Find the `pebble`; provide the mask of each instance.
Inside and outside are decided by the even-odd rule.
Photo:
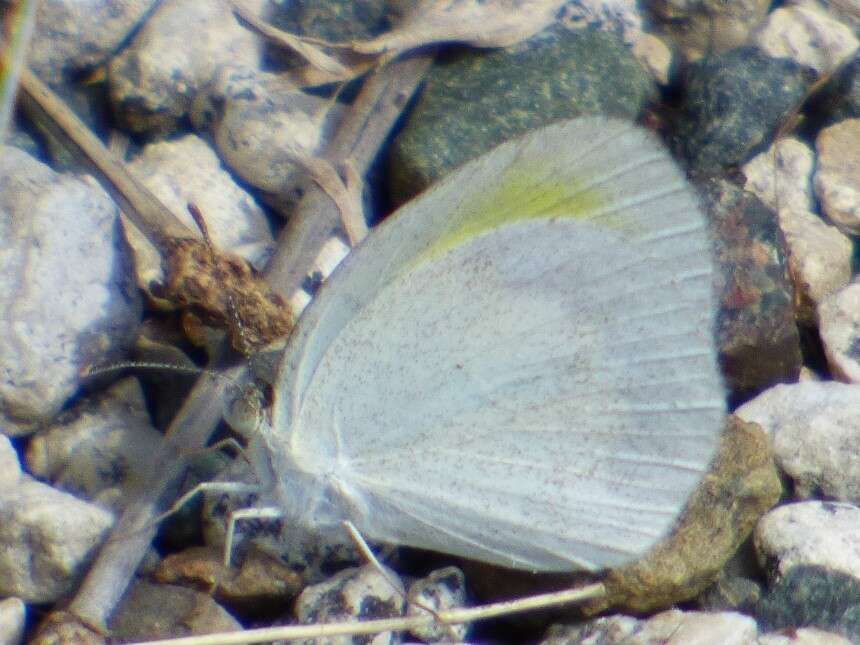
[[[828,296],[848,284],[852,274],[853,242],[835,226],[826,222],[814,212],[814,199],[811,188],[815,158],[811,148],[794,137],[787,137],[753,158],[742,169],[746,178],[745,189],[753,193],[777,214],[779,225],[785,237],[790,275],[798,292],[797,315],[801,322],[812,325],[818,321],[818,305]]]
[[[856,450],[860,441],[860,417],[856,412],[860,407],[860,386],[833,382],[810,382],[776,385],[737,409],[735,415],[746,421],[759,424],[772,438],[775,457],[778,467],[792,479],[795,498],[802,499],[824,497],[843,501],[860,502],[860,453]]]
[[[777,577],[773,568],[768,572],[772,575],[768,592],[753,610],[761,628],[770,631],[778,630],[783,633],[802,627],[813,627],[846,637],[855,643],[860,641],[860,579],[851,575],[819,565],[797,564]]]
[[[79,576],[113,524],[114,518],[110,512],[46,485],[25,474],[21,474],[14,486],[0,488],[0,596],[15,596],[29,603],[51,603],[75,589]],[[0,443],[6,444],[5,451],[11,450],[8,439],[0,434]]]
[[[0,338],[0,404],[7,434],[24,434],[53,417],[80,386],[82,368],[115,360],[131,345],[141,312],[141,300],[130,280],[126,247],[120,233],[117,207],[103,191],[74,176],[59,174],[15,147],[4,147],[0,153],[0,274],[0,308],[4,313],[4,332]]]
[[[215,589],[215,598],[240,614],[255,616],[265,613],[272,614],[290,603],[302,589],[302,578],[277,559],[255,551],[250,552],[240,565],[225,568],[223,562],[223,549],[208,547],[190,547],[178,553],[168,555],[159,564],[153,575],[154,581],[165,584],[191,586],[200,590]]]
[[[249,558],[255,549],[279,559],[301,576],[304,583],[318,583],[328,579],[330,572],[339,570],[347,566],[353,566],[362,559],[346,531],[316,535],[299,531],[285,525],[283,521],[272,519],[250,519],[238,522],[231,556],[234,562],[240,562],[246,550]],[[232,513],[258,505],[257,496],[212,492],[205,495],[202,515],[205,543],[217,548],[223,553],[227,524]],[[240,482],[248,484],[257,483],[246,459],[236,459],[218,475],[217,480],[225,483]]]
[[[823,213],[845,233],[855,235],[860,234],[860,118],[841,121],[822,130],[816,140],[818,159],[814,181],[816,195],[821,202]]]
[[[776,9],[770,13],[764,26],[756,33],[756,44],[772,58],[788,58],[800,64],[814,69],[820,76],[834,69],[854,55],[858,47],[858,40],[851,28],[813,6],[790,5]]]
[[[117,112],[124,124],[134,132],[168,133],[176,130],[181,119],[187,116],[196,93],[212,80],[220,66],[230,64],[257,66],[262,50],[261,38],[238,22],[226,0],[163,0],[127,48],[112,60],[109,69],[109,91]],[[245,0],[243,6],[252,13],[259,14],[265,5],[264,0]]]
[[[222,68],[209,88],[200,94],[195,102],[192,118],[199,126],[211,128],[222,160],[247,182],[269,193],[285,194],[297,183],[295,157],[311,157],[318,153],[329,139],[344,110],[337,103],[305,93],[281,76],[233,66]]]
[[[49,426],[32,437],[27,448],[26,461],[29,472],[52,483],[61,489],[115,511],[121,510],[131,491],[146,481],[153,448],[161,442],[163,437],[151,424],[140,384],[135,378],[128,378],[116,383],[95,399],[85,401],[74,408],[64,412]]]
[[[819,333],[829,368],[834,378],[851,383],[860,384],[860,358],[856,349],[860,346],[860,283],[855,282],[832,294],[821,302],[818,309],[819,325]]]
[[[177,586],[156,584],[138,580],[129,588],[110,623],[110,631],[113,642],[135,642],[186,636],[240,631],[243,626],[223,608],[207,593]]]
[[[766,631],[757,627],[755,620],[746,615],[735,612],[712,612],[684,611],[673,609],[642,619],[618,615],[597,618],[580,625],[553,625],[539,645],[653,645],[658,642],[662,645],[791,645],[850,645],[853,641],[839,634],[814,627],[801,627],[775,631]]]
[[[373,566],[367,565],[360,568],[351,568],[341,571],[324,582],[306,587],[296,600],[295,612],[300,624],[367,620],[399,617],[403,615],[405,602],[403,586],[396,574],[386,567],[386,576]],[[384,632],[369,637],[361,642],[377,645],[392,644],[399,642],[398,636],[390,632]],[[326,639],[328,645],[351,645],[354,637],[345,636]]]
[[[570,3],[563,8],[564,13],[561,19],[563,23],[573,28],[596,28],[613,33],[620,33],[623,40],[630,47],[633,54],[655,81],[662,85],[668,84],[673,57],[671,51],[664,41],[656,35],[644,31],[642,14],[637,2],[633,0],[584,0],[574,3]]]
[[[500,143],[557,120],[587,114],[603,114],[620,118],[634,119],[656,93],[656,85],[618,35],[600,31],[553,27],[514,47],[487,51],[466,51],[451,60],[438,60],[427,74],[426,86],[389,149],[389,183],[393,203],[401,204],[456,167],[488,151]]]
[[[723,176],[727,167],[745,163],[754,151],[769,140],[772,134],[803,100],[813,79],[807,70],[791,60],[771,58],[756,48],[749,46],[714,55],[708,55],[690,66],[686,74],[684,107],[673,136],[682,150],[694,174]]]
[[[0,600],[0,645],[21,645],[25,642],[24,639],[27,613],[25,603],[19,598],[12,597]]]
[[[675,529],[642,558],[628,565],[611,570],[601,579],[607,591],[605,596],[583,603],[580,608],[585,615],[593,615],[611,607],[638,614],[656,610],[692,599],[714,582],[741,545],[747,539],[761,516],[776,504],[783,490],[773,460],[768,439],[760,427],[731,416],[728,420],[713,466],[689,501]]]
[[[27,52],[27,64],[47,83],[60,83],[67,74],[103,65],[159,0],[64,0],[43,0],[37,3],[36,27]]]
[[[627,616],[613,616],[597,618],[577,626],[553,626],[539,645],[569,645],[573,643],[609,645],[651,645],[658,642],[667,645],[678,645],[694,643],[698,645],[749,645],[755,642],[758,632],[755,620],[748,616],[734,612],[712,613],[671,609],[642,620]]]
[[[466,583],[464,573],[457,567],[448,567],[431,572],[426,576],[411,583],[407,595],[410,603],[407,609],[407,616],[423,615],[427,613],[425,606],[437,612],[463,608],[466,602]],[[443,626],[436,621],[423,627],[411,629],[411,635],[425,642],[449,642],[452,638],[457,641],[463,641],[467,638],[470,626],[466,624]],[[421,605],[412,604],[417,602]]]
[[[845,502],[824,502],[815,500],[783,505],[766,514],[757,525],[754,535],[755,546],[759,563],[777,579],[786,575],[793,567],[813,565],[844,573],[860,580],[860,507]]]
[[[852,641],[840,635],[813,627],[800,627],[802,628],[787,630],[781,630],[775,633],[768,633],[760,636],[755,645],[852,645]]]
[[[795,380],[803,361],[795,312],[795,289],[787,274],[785,254],[779,229],[772,212],[756,197],[726,179],[704,181],[699,187],[706,204],[714,242],[714,256],[718,269],[715,273],[714,282],[719,304],[716,332],[720,361],[732,404],[745,400],[775,383]]]
[[[731,2],[720,0],[704,0],[692,2],[688,0],[658,0],[645,3],[662,33],[666,34],[668,40],[680,47],[683,57],[688,61],[693,62],[710,53],[721,53],[741,46],[748,43],[751,34],[763,20],[771,3],[767,0],[735,0]]]

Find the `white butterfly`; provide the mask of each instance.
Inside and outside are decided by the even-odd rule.
[[[288,343],[276,382],[271,426],[249,452],[266,495],[297,540],[340,533],[346,519],[370,540],[430,549],[515,568],[549,571],[613,567],[641,556],[669,531],[712,459],[726,412],[713,335],[712,259],[706,223],[694,193],[665,150],[646,132],[626,122],[590,117],[558,123],[501,146],[456,171],[383,222],[342,263],[304,313]]]

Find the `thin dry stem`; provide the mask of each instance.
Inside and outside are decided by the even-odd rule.
[[[19,0],[8,3],[3,9],[0,27],[0,140],[4,140],[11,117],[20,75],[25,66],[26,53],[35,27],[36,0]]]
[[[20,84],[22,105],[39,125],[58,132],[63,139],[71,143],[96,169],[96,178],[120,205],[122,209],[147,238],[164,256],[166,242],[172,238],[195,238],[194,233],[125,168],[124,164],[114,156],[77,116],[43,83],[25,67],[21,74]]]
[[[278,29],[261,20],[237,0],[230,0],[229,4],[231,5],[235,14],[250,27],[266,38],[283,47],[293,51],[314,67],[330,76],[332,80],[339,80],[351,78],[354,74],[337,59],[323,52],[321,48],[303,38]]]
[[[368,635],[391,631],[404,631],[432,624],[437,618],[431,615],[418,615],[410,617],[354,622],[288,626],[248,630],[240,632],[214,634],[153,641],[147,641],[145,645],[232,645],[294,639],[327,638],[345,635]],[[605,594],[602,584],[598,583],[578,588],[537,595],[515,600],[496,603],[470,608],[441,611],[437,614],[446,624],[451,625],[473,622],[540,609],[579,602]]]
[[[129,493],[132,499],[99,552],[98,558],[88,573],[68,609],[86,625],[97,626],[106,633],[108,620],[150,544],[158,527],[156,520],[161,512],[162,500],[176,495],[184,470],[176,457],[204,448],[222,415],[222,403],[229,383],[239,377],[240,367],[221,375],[204,373],[198,381],[171,425],[158,453],[153,456],[152,467],[147,470],[153,474],[139,490]]]

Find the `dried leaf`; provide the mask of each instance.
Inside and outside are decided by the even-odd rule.
[[[423,0],[417,2],[394,29],[374,39],[347,43],[333,43],[318,38],[294,35],[265,24],[239,4],[238,0],[232,0],[235,11],[245,22],[265,37],[297,53],[308,62],[307,66],[289,73],[296,83],[306,87],[347,80],[359,76],[375,66],[382,65],[398,55],[412,49],[443,42],[460,42],[481,48],[506,47],[525,40],[554,22],[567,0]],[[325,53],[324,49],[336,50],[336,54]]]
[[[346,182],[342,179],[333,165],[328,161],[324,159],[307,155],[297,154],[292,156],[292,160],[299,165],[335,204],[341,214],[341,221],[347,234],[351,247],[357,244],[367,235],[367,226],[363,211],[361,198],[363,185],[362,180],[353,166],[348,161],[344,165],[343,170],[346,177]]]
[[[438,42],[462,42],[477,47],[506,47],[525,40],[554,22],[566,0],[424,0],[416,5],[393,30],[371,40],[352,43],[352,50],[365,54],[376,54],[395,51],[400,52]]]
[[[320,47],[309,40],[271,26],[262,21],[239,2],[234,0],[230,2],[236,15],[264,37],[296,53],[309,63],[312,67],[324,73],[330,81],[342,80],[356,76],[350,69],[335,58],[325,53]]]
[[[245,354],[249,355],[272,342],[288,335],[295,321],[288,304],[270,289],[242,258],[225,252],[218,252],[206,242],[187,238],[169,240],[167,244],[166,273],[163,296],[202,316],[206,321],[228,330],[233,347]]]

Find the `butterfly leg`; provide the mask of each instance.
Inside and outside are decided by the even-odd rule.
[[[176,513],[197,495],[209,492],[217,492],[233,494],[240,494],[255,493],[259,492],[259,486],[252,484],[248,484],[237,482],[204,482],[197,485],[174,502],[172,506],[166,511],[155,518],[154,523],[159,523]]]
[[[385,579],[389,584],[404,600],[407,606],[413,605],[433,615],[437,621],[441,625],[448,631],[448,635],[454,640],[460,640],[446,621],[432,608],[411,598],[405,593],[401,582],[393,577],[389,569],[385,568],[377,558],[355,525],[350,520],[344,520],[343,524],[359,552]]]
[[[236,510],[232,512],[229,517],[225,539],[223,564],[227,568],[231,567],[232,550],[235,537],[236,525],[242,521],[257,519],[265,519],[274,520],[282,518],[283,514],[281,510],[275,507],[254,507]],[[255,487],[254,492],[259,491]]]

